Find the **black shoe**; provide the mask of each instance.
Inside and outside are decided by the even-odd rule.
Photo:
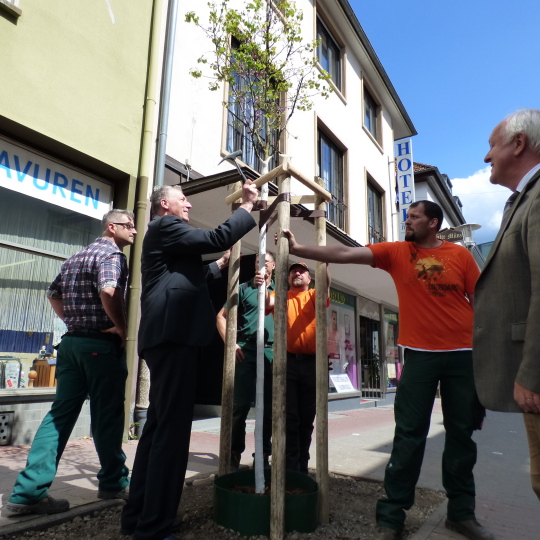
[[[70,505],[68,501],[64,499],[55,499],[49,496],[33,504],[22,504],[7,502],[2,510],[2,514],[7,513],[6,517],[27,514],[52,514],[61,513],[69,510]]]
[[[97,498],[105,500],[116,499],[128,500],[129,496],[129,485],[123,489],[119,491],[113,492],[98,490]]]
[[[398,540],[401,536],[401,532],[384,526],[379,526],[377,529],[377,533],[376,540]]]
[[[457,532],[470,540],[495,540],[494,535],[490,533],[487,529],[480,525],[476,519],[472,519],[458,522],[446,519],[445,523],[445,527],[450,530]]]

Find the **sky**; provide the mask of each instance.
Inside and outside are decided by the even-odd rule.
[[[454,0],[450,2],[438,0],[348,0],[404,105],[418,133],[413,139],[413,157],[415,161],[437,167],[442,174],[447,174],[453,183],[453,194],[460,197],[466,222],[483,225],[475,234],[477,244],[493,240],[500,225],[504,204],[510,193],[509,189],[489,183],[489,166],[482,161],[488,150],[488,139],[493,128],[508,115],[520,108],[540,108],[540,42],[538,38],[538,24],[540,20],[540,0]]]

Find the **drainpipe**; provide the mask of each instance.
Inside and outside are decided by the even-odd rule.
[[[134,400],[133,384],[138,364],[138,358],[136,349],[139,314],[142,245],[146,224],[148,191],[155,136],[154,128],[159,76],[161,66],[160,55],[160,34],[164,0],[154,0],[153,7],[145,100],[144,109],[143,129],[141,145],[135,209],[135,223],[138,227],[139,233],[135,238],[131,253],[130,269],[131,279],[128,295],[128,320],[126,352],[128,364],[128,376],[126,384],[126,396],[124,432],[126,438],[131,424],[131,406]]]
[[[163,186],[164,176],[168,127],[170,98],[175,41],[178,6],[178,0],[170,0],[167,22],[167,28],[165,40],[164,59],[164,67],[160,105],[159,131],[157,147],[157,152],[155,168],[154,183],[155,187],[159,187]]]

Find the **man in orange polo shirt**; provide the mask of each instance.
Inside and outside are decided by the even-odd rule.
[[[404,525],[407,510],[413,505],[416,484],[420,473],[433,405],[439,383],[446,434],[442,465],[442,480],[448,496],[446,527],[474,540],[492,540],[494,536],[475,519],[475,487],[473,470],[476,460],[476,445],[471,436],[475,425],[475,390],[472,363],[473,295],[479,269],[469,251],[463,247],[440,240],[436,237],[443,221],[443,211],[437,204],[427,200],[413,203],[407,213],[405,242],[386,242],[364,247],[350,247],[339,245],[320,247],[298,245],[290,231],[283,231],[289,239],[290,253],[301,257],[325,262],[367,264],[389,272],[395,283],[399,300],[400,314],[399,345],[404,348],[404,367],[397,391],[394,410],[396,425],[392,453],[385,471],[384,485],[387,497],[377,501],[376,517],[379,528],[377,540],[391,540],[399,538]]]
[[[295,470],[308,474],[309,451],[316,411],[316,367],[315,360],[316,346],[315,289],[310,288],[311,278],[308,266],[303,261],[290,265],[288,278],[289,288],[287,302],[287,378],[286,401],[286,469]],[[267,297],[267,310],[273,312],[275,293],[271,292]],[[327,307],[329,303],[330,276],[327,268]]]

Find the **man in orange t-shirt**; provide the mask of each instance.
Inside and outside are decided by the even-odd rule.
[[[292,263],[289,269],[288,281],[290,288],[287,299],[287,377],[286,400],[286,469],[295,470],[308,474],[309,451],[316,411],[316,365],[315,360],[316,346],[315,289],[309,289],[311,278],[307,264],[303,262]],[[267,297],[267,310],[273,312],[275,293],[271,292]],[[330,276],[327,269],[327,307],[329,304]]]
[[[476,445],[472,438],[475,421],[476,395],[472,365],[473,294],[479,270],[471,254],[463,247],[437,239],[443,218],[442,208],[430,201],[417,201],[410,206],[407,216],[405,242],[382,243],[365,247],[350,247],[339,245],[320,247],[298,245],[290,231],[283,231],[289,239],[290,253],[301,257],[325,262],[366,264],[388,271],[394,280],[398,294],[400,310],[400,328],[398,342],[404,349],[404,367],[397,391],[394,410],[396,425],[392,453],[386,469],[384,485],[387,497],[377,502],[378,540],[398,539],[405,523],[406,512],[414,503],[415,487],[420,473],[433,405],[439,383],[446,434],[442,465],[442,477],[448,500],[446,527],[471,539],[492,540],[494,536],[475,519],[475,488],[473,470],[476,459]]]

